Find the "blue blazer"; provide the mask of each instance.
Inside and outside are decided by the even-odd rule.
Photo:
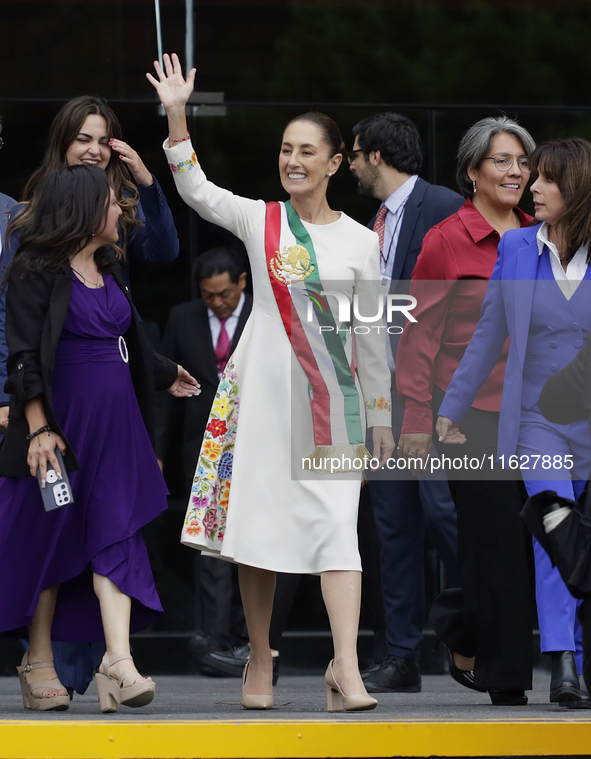
[[[4,250],[4,238],[8,222],[8,216],[13,206],[17,203],[14,199],[4,194],[0,193],[0,239],[2,239],[2,250]]]
[[[499,421],[498,454],[511,455],[517,451],[522,401],[529,407],[535,406],[546,377],[540,373],[539,387],[524,387],[524,367],[529,334],[535,283],[538,277],[539,251],[536,235],[540,225],[509,231],[503,235],[498,247],[498,257],[488,286],[479,321],[473,336],[446,392],[439,414],[460,423],[470,407],[479,388],[487,378],[498,359],[506,339],[510,339]],[[560,360],[560,346],[552,346],[558,349],[551,357]]]
[[[16,201],[12,198],[4,194],[0,193],[0,238],[2,241],[2,253],[0,256],[0,282],[2,279],[8,262],[12,259],[13,255],[7,248],[4,240],[8,223],[10,211],[16,205]],[[6,363],[8,356],[8,351],[4,337],[4,307],[2,303],[2,299],[0,296],[0,311],[2,311],[2,315],[0,319],[0,329],[1,333],[0,340],[0,405],[8,405],[9,397],[3,390],[4,381],[6,380]],[[3,433],[0,433],[0,442],[3,438]]]

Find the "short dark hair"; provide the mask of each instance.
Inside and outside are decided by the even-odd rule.
[[[417,174],[421,168],[423,157],[419,132],[414,122],[400,114],[387,112],[370,116],[357,123],[353,128],[353,136],[358,138],[360,147],[366,155],[374,151],[379,151],[386,164],[402,173]]]
[[[207,251],[198,257],[193,266],[192,274],[192,278],[194,285],[199,286],[201,280],[207,278],[227,272],[231,281],[236,284],[239,280],[241,274],[245,272],[246,268],[237,253],[231,249],[226,247],[217,247]]]
[[[589,262],[591,249],[591,143],[581,138],[569,138],[549,141],[537,147],[530,157],[532,180],[536,181],[540,171],[551,178],[557,185],[564,201],[564,211],[555,226],[563,236],[567,247],[566,255],[569,259],[585,244],[590,245],[587,261]]]
[[[328,146],[331,158],[335,155],[339,153],[343,155],[343,160],[346,156],[346,147],[339,128],[335,121],[331,117],[321,112],[315,111],[311,111],[300,115],[291,120],[287,126],[298,121],[307,121],[313,123],[320,128],[324,140]]]

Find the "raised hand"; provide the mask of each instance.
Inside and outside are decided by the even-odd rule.
[[[137,152],[126,143],[111,137],[109,141],[110,147],[118,153],[120,158],[123,162],[127,163],[137,183],[143,186],[151,186],[154,181],[152,174],[148,170]]]
[[[193,90],[196,70],[194,68],[189,71],[186,80],[183,76],[180,62],[177,54],[173,53],[171,57],[164,53],[163,60],[165,72],[163,71],[158,61],[153,62],[158,80],[148,72],[146,76],[156,90],[163,106],[166,110],[178,108],[184,108]]]

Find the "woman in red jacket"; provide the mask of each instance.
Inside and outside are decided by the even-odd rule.
[[[397,358],[397,389],[405,410],[398,454],[422,459],[426,466],[433,435],[433,416],[475,330],[487,284],[497,258],[497,245],[504,231],[529,225],[533,219],[516,207],[529,179],[528,156],[536,146],[526,129],[504,116],[481,119],[464,134],[458,152],[457,182],[467,200],[460,210],[431,229],[426,236],[412,276],[411,292],[419,302],[413,313],[417,321],[409,324],[402,335]],[[470,451],[463,445],[460,453],[486,461],[488,472],[453,471],[449,486],[457,508],[459,555],[464,592],[446,591],[436,600],[430,617],[438,634],[450,649],[450,673],[462,684],[489,693],[493,704],[527,704],[524,691],[531,688],[531,629],[529,573],[525,537],[519,514],[522,503],[520,484],[495,469],[496,440],[507,351],[507,347],[478,394],[463,424],[471,423],[476,433],[468,436]]]

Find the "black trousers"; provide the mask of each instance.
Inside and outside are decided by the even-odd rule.
[[[487,690],[527,690],[532,688],[532,639],[533,601],[531,581],[531,540],[519,515],[526,496],[523,483],[515,479],[515,471],[508,476],[498,466],[483,473],[483,480],[474,479],[474,473],[455,470],[449,478],[450,490],[457,509],[458,550],[463,589],[445,590],[435,601],[431,610],[430,621],[438,635],[450,649],[468,657],[475,656],[475,684]],[[468,441],[463,446],[437,445],[438,452],[451,456],[483,457],[496,456],[498,420],[498,413],[470,409],[460,426]],[[434,410],[438,409],[444,394],[436,387],[434,393]]]

